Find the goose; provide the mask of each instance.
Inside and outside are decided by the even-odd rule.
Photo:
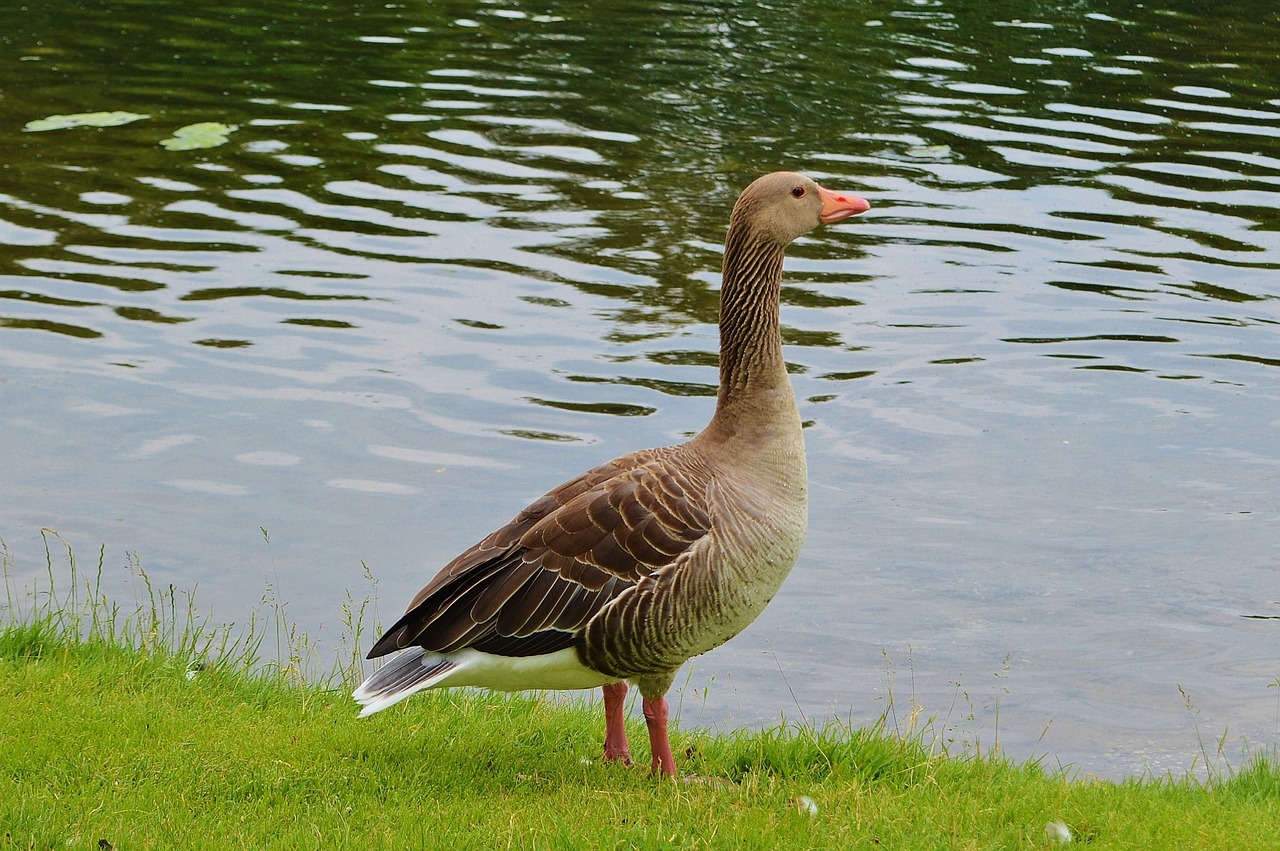
[[[829,190],[797,172],[774,172],[751,182],[734,204],[725,242],[720,299],[720,383],[711,423],[686,443],[632,452],[595,467],[559,485],[450,562],[410,602],[406,612],[370,648],[368,660],[399,652],[352,693],[366,717],[425,689],[466,686],[502,690],[602,688],[605,717],[604,759],[631,765],[624,704],[629,682],[639,689],[650,745],[652,774],[677,775],[669,739],[667,693],[679,668],[689,659],[721,645],[752,622],[775,595],[797,558],[807,527],[807,477],[801,421],[783,357],[779,326],[780,284],[784,251],[792,241],[822,224],[840,221],[870,209],[866,199]]]

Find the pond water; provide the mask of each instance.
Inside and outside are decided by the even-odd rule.
[[[340,643],[342,602],[375,593],[384,622],[449,558],[566,476],[630,449],[682,440],[706,422],[714,402],[719,245],[735,193],[761,172],[788,167],[870,199],[871,212],[800,241],[789,254],[781,319],[811,456],[812,528],[799,564],[778,599],[751,628],[678,679],[681,723],[720,729],[790,720],[868,724],[886,710],[899,730],[929,721],[948,743],[1108,776],[1174,770],[1275,745],[1280,737],[1280,345],[1280,20],[1272,3],[1037,3],[888,0],[863,4],[622,2],[230,2],[209,13],[169,0],[32,4],[0,33],[0,534],[19,582],[44,573],[42,526],[57,530],[88,565],[104,547],[107,591],[129,601],[141,593],[128,565],[136,558],[155,584],[190,591],[215,621],[243,622],[268,593],[327,651]],[[106,110],[146,116],[117,126],[24,131],[27,121]],[[160,146],[177,129],[200,121],[234,126],[224,145],[183,151]]]

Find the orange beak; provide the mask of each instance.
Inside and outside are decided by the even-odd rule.
[[[819,191],[823,204],[820,214],[820,221],[827,224],[839,221],[866,211],[871,208],[869,202],[862,198],[848,194],[835,192],[819,186]]]

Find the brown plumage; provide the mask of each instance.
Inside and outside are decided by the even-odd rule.
[[[726,241],[721,296],[721,379],[715,414],[707,427],[687,443],[631,453],[594,468],[559,486],[455,559],[413,598],[406,613],[372,646],[368,659],[404,651],[354,692],[366,716],[424,688],[469,685],[500,689],[604,687],[606,718],[605,758],[631,762],[622,712],[627,679],[640,687],[655,771],[674,775],[664,696],[681,664],[734,636],[760,613],[784,580],[803,542],[807,513],[806,476],[800,420],[782,356],[778,314],[783,251],[790,242],[811,229],[867,210],[865,200],[828,191],[802,175],[782,171],[758,179],[742,193],[734,208]]]

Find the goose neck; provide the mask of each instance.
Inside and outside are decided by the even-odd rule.
[[[745,228],[731,228],[726,240],[720,310],[720,385],[714,425],[732,432],[740,431],[744,423],[774,423],[780,416],[789,419],[798,417],[783,358],[779,322],[780,285],[784,247],[756,239]]]

